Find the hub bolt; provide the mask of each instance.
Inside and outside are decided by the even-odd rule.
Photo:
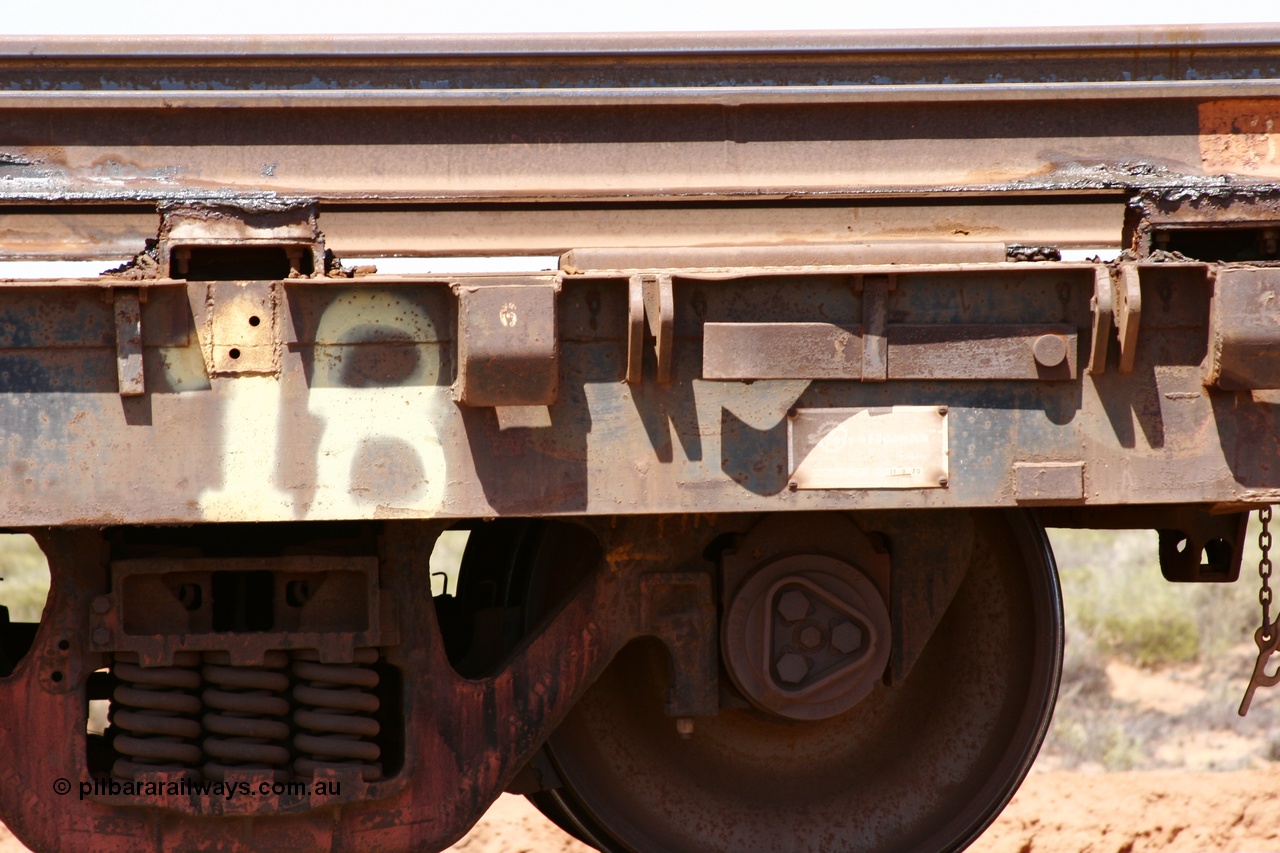
[[[788,622],[795,622],[801,620],[812,612],[812,605],[807,595],[799,589],[791,589],[782,594],[778,599],[776,607],[781,616]]]
[[[803,680],[808,673],[811,665],[808,659],[800,654],[792,653],[785,653],[776,661],[776,668],[779,676],[782,681],[789,684],[796,684]]]
[[[862,631],[857,625],[850,621],[845,621],[835,626],[831,632],[831,646],[842,654],[850,654],[859,648],[862,643]]]

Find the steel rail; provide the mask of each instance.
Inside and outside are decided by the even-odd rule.
[[[683,87],[539,89],[374,90],[218,91],[108,91],[0,92],[0,109],[101,108],[141,109],[156,108],[316,108],[327,107],[394,108],[652,105],[657,106],[703,105],[732,107],[749,105],[1024,101],[1241,98],[1280,98],[1280,79],[1210,81],[905,85],[762,86],[714,88]]]
[[[369,104],[558,103],[598,97],[615,104],[621,90],[650,102],[682,103],[689,97],[765,102],[775,98],[816,99],[1022,99],[1041,86],[1048,97],[1113,97],[1112,88],[1138,97],[1205,96],[1267,90],[1280,76],[1280,26],[1209,27],[851,33],[579,35],[535,36],[156,38],[0,38],[0,94],[26,104],[95,105],[99,97],[131,107],[140,92],[163,94],[175,105],[217,105],[232,94],[249,102],[315,104],[321,97],[359,97]]]
[[[144,206],[179,199],[314,199],[334,251],[421,255],[541,253],[608,245],[743,244],[789,240],[886,239],[923,229],[937,239],[991,238],[1078,247],[1119,244],[1125,192],[1163,188],[1269,186],[1280,176],[1269,131],[1280,114],[1280,26],[1148,29],[776,34],[235,38],[0,39],[0,257],[122,257],[136,252],[157,222]],[[920,221],[863,200],[879,197],[923,204]],[[1067,213],[1054,206],[1080,194],[1115,198]],[[983,207],[996,199],[1038,203],[1034,211]],[[338,210],[334,205],[383,205],[386,210]]]
[[[857,31],[811,31],[676,33],[671,32],[514,34],[226,36],[120,36],[0,37],[0,58],[16,57],[29,59],[95,57],[129,58],[162,57],[210,58],[329,55],[334,57],[415,56],[426,54],[512,55],[528,59],[531,55],[747,52],[769,53],[834,51],[838,52],[1085,49],[1093,51],[1143,49],[1205,49],[1280,46],[1280,28],[1275,24],[1262,24],[1087,27],[1032,27]]]

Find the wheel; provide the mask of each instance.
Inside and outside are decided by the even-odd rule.
[[[682,739],[662,706],[668,683],[668,655],[655,640],[639,640],[625,648],[550,739],[545,750],[565,787],[540,794],[535,802],[575,835],[602,850],[643,853],[689,851],[937,851],[961,849],[976,839],[1007,803],[1029,769],[1047,729],[1057,691],[1063,639],[1060,593],[1051,551],[1041,526],[1026,513],[974,512],[974,543],[969,567],[951,603],[906,679],[890,687],[879,681],[851,708],[820,720],[796,720],[750,705],[696,720],[692,736]],[[929,525],[929,515],[921,512],[915,524]]]

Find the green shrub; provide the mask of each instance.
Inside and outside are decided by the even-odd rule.
[[[1155,614],[1137,613],[1129,615],[1110,614],[1095,628],[1102,651],[1141,666],[1148,667],[1166,663],[1189,663],[1200,659],[1200,628],[1189,613]]]
[[[1280,693],[1259,694],[1247,719],[1235,713],[1257,653],[1251,638],[1259,618],[1256,519],[1249,533],[1240,581],[1233,584],[1169,584],[1159,572],[1156,534],[1149,531],[1050,531],[1062,583],[1066,633],[1062,683],[1052,725],[1042,753],[1051,765],[1069,768],[1086,765],[1105,770],[1147,769],[1177,767],[1227,770],[1273,761],[1280,755],[1280,739],[1268,734],[1280,730]],[[1112,680],[1122,674],[1109,669],[1113,661],[1144,668],[1174,692],[1180,683],[1196,691],[1194,701],[1164,706],[1134,697],[1141,695]],[[1245,751],[1230,748],[1218,753],[1188,746],[1208,732],[1233,733],[1227,743],[1253,742]]]
[[[1219,655],[1236,644],[1249,641],[1257,619],[1256,544],[1246,549],[1241,581],[1235,584],[1172,584],[1165,581],[1159,570],[1156,534],[1152,531],[1104,531],[1052,530],[1051,537],[1059,568],[1067,627],[1090,639],[1098,654],[1145,667],[1205,660]],[[1249,542],[1256,542],[1256,533],[1251,533]]]

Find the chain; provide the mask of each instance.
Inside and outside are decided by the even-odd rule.
[[[1264,639],[1270,639],[1272,627],[1270,619],[1270,607],[1272,599],[1272,591],[1269,585],[1269,580],[1272,573],[1272,564],[1269,554],[1271,543],[1271,535],[1268,528],[1269,523],[1272,517],[1272,507],[1268,505],[1259,510],[1259,517],[1261,525],[1258,541],[1261,553],[1258,571],[1261,579],[1261,585],[1259,593],[1259,600],[1262,610],[1262,630]]]

